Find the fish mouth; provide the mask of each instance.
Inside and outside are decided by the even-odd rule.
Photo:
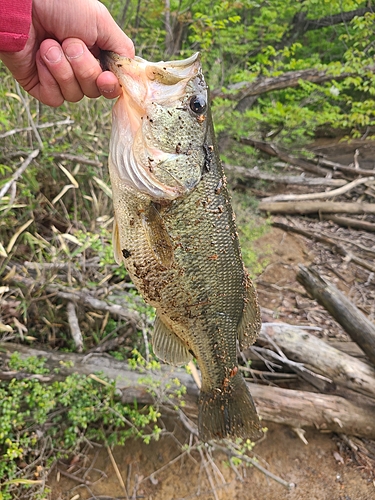
[[[201,69],[200,56],[198,52],[187,59],[174,61],[149,62],[137,56],[133,59],[110,52],[102,52],[101,57],[102,68],[109,70],[116,75],[122,88],[122,92],[113,109],[113,121],[111,145],[110,149],[113,168],[120,179],[136,190],[144,193],[155,199],[173,200],[184,195],[192,190],[200,179],[200,175],[194,174],[195,180],[187,179],[182,180],[171,172],[168,166],[184,157],[179,151],[163,150],[163,147],[157,145],[157,137],[153,135],[149,127],[148,132],[144,132],[144,122],[152,123],[149,114],[155,104],[169,111],[180,106],[185,98],[186,88],[190,81],[197,77],[202,84],[202,89],[206,89]]]

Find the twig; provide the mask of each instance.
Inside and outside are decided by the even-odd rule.
[[[375,180],[375,177],[368,177],[364,178],[359,178],[352,181],[336,189],[324,192],[299,194],[301,195],[294,194],[280,195],[268,197],[262,199],[263,202],[290,201],[313,200],[338,196],[348,192],[353,189],[359,185]]]
[[[51,157],[52,156],[59,159],[77,163],[81,163],[94,166],[101,167],[103,166],[103,163],[98,160],[96,160],[90,159],[84,156],[70,154],[68,153],[51,153]]]
[[[67,310],[68,320],[73,340],[75,344],[77,352],[82,352],[83,348],[83,339],[79,324],[78,319],[76,312],[74,303],[70,301],[67,304]]]
[[[67,125],[75,123],[73,122],[75,121],[69,118],[64,119],[66,120],[62,120],[55,122],[50,122],[42,124],[35,124],[36,129],[42,129],[49,128],[55,126]],[[8,137],[18,133],[34,130],[33,129],[30,125],[30,127],[21,128],[17,129],[13,129],[3,134],[0,134],[0,139]]]
[[[372,272],[375,272],[375,266],[366,260],[359,257],[332,239],[326,236],[321,234],[315,233],[311,231],[303,229],[297,226],[293,226],[277,221],[273,221],[272,225],[281,229],[299,234],[312,239],[329,246],[339,254],[345,257],[349,260],[362,267]]]
[[[109,446],[107,445],[106,444],[106,448],[111,461],[112,465],[114,469],[118,480],[125,494],[127,499],[129,498],[128,495],[124,482],[119,469],[113,455],[111,450]]]
[[[204,456],[203,451],[200,446],[199,448],[198,446],[198,450],[200,454],[203,466],[207,476],[211,489],[212,492],[214,496],[215,500],[219,500],[217,495],[215,486],[210,472],[208,469],[208,463]]]
[[[20,86],[18,82],[16,82],[16,87],[17,93],[21,100],[23,104],[27,114],[30,125],[33,131],[38,143],[41,150],[43,150],[44,147],[43,142],[37,128],[33,118],[31,114],[28,102],[26,101],[22,93]]]
[[[37,157],[40,151],[39,149],[36,149],[30,153],[26,159],[22,164],[16,171],[12,176],[10,180],[4,184],[0,191],[0,200],[7,192],[13,183],[18,180],[19,177],[21,176],[32,161],[34,159]]]
[[[60,474],[71,479],[80,483],[84,485],[92,485],[93,483],[89,481],[82,478],[76,476],[65,471],[59,469]]]
[[[213,446],[214,449],[222,452],[231,458],[235,457],[247,463],[252,465],[259,470],[268,477],[272,479],[285,487],[290,490],[295,487],[295,483],[290,483],[282,479],[269,471],[260,465],[257,460],[251,458],[246,455],[236,452],[231,446],[225,447],[215,444]]]
[[[106,301],[95,298],[87,290],[76,290],[56,284],[47,284],[42,282],[38,282],[33,279],[28,278],[18,275],[14,275],[9,280],[14,284],[19,285],[23,285],[34,288],[44,288],[49,293],[54,293],[58,297],[75,303],[79,303],[90,308],[107,312],[115,316],[126,320],[133,325],[140,323],[140,315],[135,311],[131,311],[119,305],[106,302]]]

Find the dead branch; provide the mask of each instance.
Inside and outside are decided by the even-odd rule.
[[[324,382],[324,388],[319,384],[322,389],[326,391],[331,391],[337,384],[375,399],[375,369],[366,363],[343,352],[311,334],[307,331],[295,326],[283,323],[277,324],[268,324],[266,323],[262,325],[262,330],[258,342],[264,345],[269,345],[269,338],[271,338],[284,353],[291,359],[298,362],[303,363],[332,381],[331,383]]]
[[[345,227],[349,227],[354,229],[361,230],[369,232],[375,232],[375,224],[369,222],[364,220],[355,219],[347,217],[338,216],[329,213],[325,214],[325,213],[320,216],[322,220],[330,220],[338,225]]]
[[[345,202],[334,202],[330,201],[324,202],[321,201],[317,202],[311,201],[289,202],[265,202],[261,201],[259,205],[259,210],[271,213],[290,214],[331,213],[360,214],[375,214],[375,204],[354,202],[349,203]]]
[[[348,176],[365,176],[370,177],[374,175],[374,170],[366,170],[350,166],[345,165],[335,162],[326,159],[321,157],[319,157],[312,160],[315,164],[331,169],[335,171],[340,171],[344,173]]]
[[[0,191],[0,200],[7,192],[14,182],[16,182],[18,179],[24,172],[29,165],[38,155],[40,151],[39,149],[36,149],[30,153],[26,159],[22,164],[12,176],[10,180],[3,185]]]
[[[82,352],[83,348],[83,339],[78,320],[76,312],[74,303],[70,301],[67,304],[67,310],[68,320],[73,340],[76,347],[77,352]]]
[[[270,421],[283,424],[299,429],[305,427],[317,428],[321,430],[342,433],[375,439],[375,424],[374,419],[375,405],[368,401],[358,402],[354,404],[342,397],[330,394],[322,394],[263,386],[255,384],[248,384],[260,414],[264,421]],[[4,361],[13,352],[18,352],[23,359],[33,356],[43,356],[46,360],[46,365],[50,370],[51,380],[60,380],[72,373],[77,373],[88,376],[96,372],[102,372],[104,376],[116,381],[116,388],[123,402],[132,404],[135,400],[142,404],[150,404],[156,402],[145,384],[145,373],[140,373],[130,369],[127,364],[110,357],[98,356],[87,356],[71,353],[60,353],[30,348],[23,345],[7,343],[0,343],[0,360]],[[168,396],[164,403],[174,405],[173,393],[168,393],[168,386],[174,387],[172,380],[177,377],[187,389],[185,397],[185,410],[197,414],[197,403],[198,389],[191,376],[183,369],[172,368],[167,366],[162,366],[161,370],[152,372],[153,381],[160,384],[160,392],[159,397],[163,393]]]
[[[371,362],[375,367],[375,326],[349,299],[333,285],[319,274],[316,270],[300,265],[297,279],[316,300],[328,310],[328,311],[345,330],[349,335],[353,341],[357,343],[367,356]]]
[[[273,226],[281,229],[299,234],[329,246],[334,251],[340,255],[344,256],[348,261],[351,261],[360,266],[372,272],[375,272],[375,266],[370,262],[366,260],[361,258],[333,239],[328,236],[321,233],[315,233],[311,231],[295,226],[288,225],[282,222],[278,221],[273,221],[272,224]]]
[[[284,162],[293,166],[298,167],[305,171],[324,177],[327,175],[327,170],[311,162],[304,159],[298,158],[288,154],[282,151],[274,144],[262,141],[258,141],[250,138],[241,138],[240,141],[241,143],[252,146],[259,150],[268,154],[279,158]]]
[[[114,316],[127,321],[134,326],[140,322],[140,317],[138,313],[125,308],[122,306],[98,299],[90,294],[87,290],[84,289],[78,290],[58,284],[48,284],[16,274],[9,279],[9,282],[18,286],[26,286],[31,289],[39,289],[43,288],[46,292],[53,294],[57,297],[69,301],[80,304],[89,308],[107,312]]]
[[[272,91],[296,87],[298,86],[301,80],[316,83],[322,83],[333,80],[342,80],[355,73],[344,72],[338,75],[329,72],[329,70],[306,69],[287,72],[279,76],[261,77],[251,82],[241,82],[231,85],[224,91],[221,89],[216,89],[212,91],[211,95],[213,99],[219,97],[231,100],[239,101],[250,96],[257,96]]]
[[[70,119],[71,118],[66,118],[66,119],[54,122],[50,122],[41,124],[35,124],[36,129],[42,129],[49,128],[55,126],[69,125],[74,123],[74,120]],[[32,131],[33,129],[30,125],[29,127],[14,129],[8,131],[2,134],[0,134],[0,139],[8,137],[14,135],[14,134],[28,131]]]
[[[300,194],[293,194],[279,195],[263,198],[262,201],[263,202],[290,201],[313,200],[325,198],[329,198],[341,195],[351,190],[360,185],[374,180],[374,177],[370,177],[366,178],[359,178],[352,181],[336,189],[330,190],[331,191]]]
[[[70,162],[79,163],[81,163],[94,166],[101,167],[103,166],[103,163],[98,160],[93,160],[81,155],[76,155],[65,153],[53,153],[53,151],[50,155],[61,160],[66,160]]]
[[[303,175],[293,176],[277,175],[263,172],[256,167],[251,169],[246,167],[224,164],[225,170],[239,174],[245,178],[264,180],[276,183],[307,186],[316,186],[339,187],[345,185],[346,181],[343,179],[335,179],[324,177],[317,178],[311,177],[306,177]]]
[[[290,165],[298,167],[304,170],[324,177],[329,173],[326,169],[345,173],[347,176],[356,177],[360,176],[365,177],[374,177],[374,170],[366,170],[344,165],[324,159],[320,157],[312,160],[307,160],[303,158],[298,158],[279,149],[275,144],[263,141],[259,141],[251,138],[241,138],[240,142],[254,147],[259,150],[268,154],[279,158]]]

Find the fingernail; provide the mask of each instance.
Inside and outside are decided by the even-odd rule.
[[[111,94],[115,91],[115,87],[114,85],[112,86],[108,86],[104,88],[101,88],[99,89],[102,94]]]
[[[53,46],[49,48],[44,56],[47,61],[51,63],[56,63],[60,61],[62,57],[62,51],[60,47],[58,46]]]
[[[65,51],[65,55],[70,59],[74,59],[78,58],[82,55],[84,51],[82,43],[78,43],[74,42],[66,46]]]

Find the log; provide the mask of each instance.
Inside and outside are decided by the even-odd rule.
[[[294,428],[311,427],[326,431],[343,433],[371,439],[375,439],[375,406],[370,402],[355,404],[339,396],[317,394],[312,392],[298,391],[254,384],[248,384],[261,417],[265,422],[269,421],[288,425]],[[137,402],[143,404],[153,403],[154,399],[145,383],[145,372],[139,372],[131,369],[127,363],[103,356],[87,356],[71,353],[60,353],[30,348],[21,344],[0,343],[0,360],[4,361],[13,352],[18,352],[23,359],[33,356],[41,356],[46,358],[46,366],[52,370],[49,376],[44,376],[42,382],[49,383],[73,373],[91,376],[97,371],[116,381],[116,389],[124,404]],[[191,376],[183,369],[173,368],[163,365],[160,371],[149,372],[154,382],[160,382],[160,393],[168,393],[167,386],[176,376],[187,389],[187,393],[184,397],[186,404],[184,410],[197,414],[197,403],[198,389]],[[174,404],[173,400],[166,400],[164,404]],[[16,373],[13,378],[20,378]],[[57,374],[55,368],[60,369]]]
[[[301,201],[297,202],[259,202],[259,209],[269,213],[290,214],[331,213],[345,213],[354,215],[355,214],[375,214],[375,204],[367,203],[349,202],[351,203],[346,202],[318,201],[319,202],[311,201]]]
[[[289,325],[285,323],[276,324],[263,323],[262,330],[257,343],[268,344],[271,338],[289,359],[308,365],[312,369],[328,378],[333,382],[325,384],[324,390],[329,391],[335,390],[337,385],[341,385],[349,389],[374,399],[375,404],[375,368],[360,360],[349,355],[330,345],[323,340],[316,337],[305,330],[297,326]]]
[[[335,319],[345,330],[354,342],[356,342],[363,351],[375,367],[375,325],[341,292],[327,280],[321,277],[317,271],[300,264],[297,279],[305,288]]]

